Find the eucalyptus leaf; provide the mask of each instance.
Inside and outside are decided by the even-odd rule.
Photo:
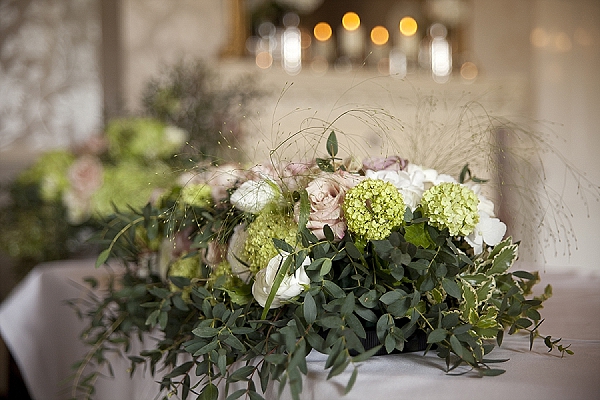
[[[329,136],[328,137],[326,146],[328,154],[332,157],[336,156],[338,152],[338,144],[336,135],[334,131],[331,131]]]
[[[315,322],[317,315],[317,310],[316,303],[309,291],[304,297],[303,308],[304,317],[307,323],[311,324]]]

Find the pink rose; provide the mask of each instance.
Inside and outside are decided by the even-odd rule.
[[[323,226],[328,225],[332,229],[335,239],[340,239],[344,237],[346,229],[346,223],[343,217],[342,205],[347,191],[358,184],[363,178],[343,171],[339,171],[333,174],[327,173],[321,174],[309,183],[306,189],[307,190],[310,203],[310,212],[307,224],[307,228],[311,230],[316,237],[320,239],[324,239]],[[298,205],[296,208],[296,220],[299,216]]]
[[[313,165],[308,163],[299,163],[290,163],[282,164],[279,169],[280,171],[278,178],[282,186],[286,188],[290,191],[296,190],[300,187],[303,186],[303,182],[306,180],[308,173]]]
[[[248,177],[248,172],[233,164],[225,164],[214,167],[212,166],[202,172],[198,173],[186,172],[179,177],[178,182],[181,186],[192,184],[208,184],[211,188],[211,196],[216,205],[217,204],[227,198],[227,191],[235,187],[237,182],[246,180]],[[204,168],[200,164],[199,168]]]
[[[72,190],[82,197],[90,197],[98,189],[102,186],[103,178],[103,165],[97,157],[89,155],[83,155],[77,159],[69,169],[68,172],[68,176]]]
[[[386,158],[368,158],[363,161],[363,170],[369,170],[378,171],[385,170],[400,171],[405,169],[408,163],[407,160],[403,159],[398,156],[391,156]]]

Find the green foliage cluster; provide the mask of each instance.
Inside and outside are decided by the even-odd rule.
[[[165,400],[175,392],[182,398],[217,399],[224,390],[228,400],[241,398],[262,399],[269,382],[278,381],[280,394],[288,386],[293,398],[299,399],[308,369],[306,357],[313,350],[327,355],[325,365],[328,380],[352,368],[345,392],[351,391],[356,380],[359,364],[378,352],[402,352],[410,339],[416,335],[426,336],[426,351],[435,351],[446,363],[449,372],[464,364],[483,376],[499,375],[504,371],[492,365],[504,361],[488,357],[494,347],[501,344],[505,335],[522,330],[529,332],[531,346],[543,320],[539,311],[544,300],[552,295],[549,285],[541,296],[532,296],[532,288],[539,280],[538,274],[510,270],[518,256],[518,245],[509,238],[475,256],[463,239],[451,236],[448,230],[432,226],[419,207],[412,212],[406,208],[403,224],[383,240],[366,240],[349,233],[337,242],[329,226],[324,227],[325,239],[318,239],[306,226],[310,208],[306,191],[295,192],[293,198],[299,205],[299,220],[295,244],[273,237],[273,245],[281,252],[290,254],[280,266],[270,295],[264,308],[251,299],[250,284],[239,280],[233,284],[226,274],[211,278],[211,271],[207,266],[199,278],[171,277],[165,280],[157,274],[149,255],[155,241],[170,237],[190,226],[191,251],[185,257],[201,254],[212,240],[227,243],[235,225],[250,217],[225,202],[209,207],[177,207],[177,194],[175,190],[157,207],[149,205],[139,212],[117,214],[104,231],[108,247],[97,260],[100,265],[112,257],[125,261],[123,274],[109,284],[108,291],[78,311],[91,323],[82,336],[91,347],[88,356],[76,366],[74,398],[91,398],[99,367],[110,365],[108,354],[130,350],[132,341],[149,333],[160,338],[153,346],[137,354],[128,354],[132,374],[141,367],[160,378],[160,392]],[[284,277],[300,267],[308,255],[312,263],[305,268],[311,284],[301,294],[278,309],[269,307]],[[335,136],[331,134],[327,147],[331,159],[320,159],[320,167],[326,171],[334,168],[337,151]],[[570,350],[548,335],[544,340],[548,348],[571,354]],[[364,340],[368,331],[375,331],[379,346],[365,349]],[[156,372],[167,366],[165,375]],[[86,368],[91,364],[95,368],[91,373]]]

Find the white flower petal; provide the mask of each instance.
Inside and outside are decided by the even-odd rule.
[[[259,212],[268,204],[276,200],[280,196],[276,185],[274,182],[266,180],[261,180],[259,181],[246,181],[232,194],[230,199],[232,204],[237,208],[243,211],[255,214]]]

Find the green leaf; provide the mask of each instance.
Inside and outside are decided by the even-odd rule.
[[[326,143],[328,153],[331,157],[335,157],[337,155],[338,151],[338,144],[336,136],[334,131],[331,131],[331,132],[327,140],[327,145]]]
[[[307,323],[311,324],[315,322],[317,315],[317,309],[316,304],[310,292],[308,292],[305,296],[303,304],[303,309],[304,317]]]
[[[158,318],[158,323],[161,329],[164,331],[165,327],[166,328],[168,320],[168,313],[164,311],[161,311]]]
[[[341,310],[340,312],[342,316],[348,315],[353,313],[355,305],[355,298],[354,293],[350,292],[346,297],[345,301],[342,305]]]
[[[209,353],[210,352],[217,349],[219,347],[219,343],[216,339],[215,341],[209,343],[198,350],[194,353],[193,354],[194,357]]]
[[[232,382],[241,381],[245,381],[249,380],[249,376],[257,367],[249,365],[250,366],[245,366],[240,368],[235,371],[228,377],[228,381]]]
[[[272,240],[274,245],[277,249],[279,249],[288,253],[293,253],[294,251],[293,247],[283,240],[277,238],[273,238]]]
[[[333,242],[335,238],[334,234],[330,226],[326,224],[323,227],[323,233],[325,237],[326,240],[330,242]]]
[[[159,287],[152,287],[148,289],[150,293],[162,299],[165,299],[171,295],[171,291],[167,289]]]
[[[427,338],[427,343],[437,343],[442,341],[446,339],[448,332],[446,329],[439,328],[430,332]]]
[[[372,241],[371,242],[375,250],[380,257],[385,258],[391,253],[394,248],[391,244],[389,240],[374,240]]]
[[[301,229],[305,228],[310,214],[310,202],[308,196],[307,190],[300,191],[299,214],[298,226],[300,230]]]
[[[180,365],[175,368],[169,373],[165,375],[165,378],[173,378],[184,374],[190,370],[193,366],[195,362],[189,361]]]
[[[373,308],[377,306],[378,302],[378,295],[376,290],[370,290],[369,292],[365,293],[359,298],[359,302],[364,306],[367,308]]]
[[[488,300],[492,295],[494,289],[496,288],[495,279],[492,278],[484,282],[480,287],[476,289],[477,299],[478,304],[481,304],[483,302]]]
[[[501,369],[486,368],[480,370],[480,374],[483,376],[497,376],[502,374],[506,372],[505,370]]]
[[[402,297],[401,293],[397,291],[388,291],[380,297],[380,301],[385,304],[388,305],[398,300]]]
[[[98,256],[95,263],[95,267],[98,268],[105,263],[110,255],[111,251],[111,250],[110,246],[109,248],[102,251]]]
[[[460,173],[459,178],[459,183],[464,183],[467,176],[471,177],[471,174],[468,163],[466,164],[465,164]]]
[[[155,324],[156,325],[160,312],[160,310],[154,310],[147,318],[145,322],[145,324],[151,326],[152,328]]]
[[[535,281],[537,279],[536,276],[529,272],[525,271],[516,271],[511,273],[513,274],[513,275],[520,278],[529,280],[533,280]]]
[[[491,270],[487,271],[487,275],[501,274],[507,271],[513,264],[517,257],[518,247],[517,243],[503,247],[493,259]]]
[[[244,395],[245,393],[246,395],[246,389],[240,389],[230,394],[226,399],[227,400],[234,400],[238,399]]]
[[[405,237],[406,241],[415,245],[419,247],[428,248],[432,246],[433,242],[430,237],[428,232],[425,229],[425,223],[419,223],[410,225],[405,228]]]
[[[227,344],[233,348],[234,348],[242,352],[246,351],[246,349],[242,342],[234,335],[230,335],[223,341]]]
[[[332,263],[331,259],[327,258],[325,259],[323,259],[323,264],[322,262],[321,268],[319,272],[320,275],[323,276],[327,275],[330,271],[332,267]]]
[[[215,336],[219,333],[219,329],[211,327],[205,327],[201,326],[194,329],[192,331],[193,334],[199,337],[207,338],[211,338]]]
[[[177,288],[182,289],[188,286],[190,286],[191,283],[189,278],[180,276],[170,276],[169,279]]]
[[[442,327],[447,328],[451,328],[456,326],[459,322],[459,316],[458,312],[454,311],[449,313],[443,317],[442,322]]]
[[[335,298],[341,298],[345,297],[345,292],[337,285],[331,281],[325,280],[323,282],[323,286],[326,291],[330,293],[329,294]]]
[[[352,361],[356,363],[357,362],[361,362],[365,361],[373,356],[381,349],[382,345],[378,345],[362,353],[360,353],[352,358]]]
[[[358,373],[358,369],[359,368],[355,367],[347,384],[345,389],[344,394],[348,394],[352,389],[356,381],[356,380]]]
[[[455,280],[446,278],[445,277],[442,281],[442,286],[444,290],[445,290],[447,294],[457,299],[461,299],[462,298],[462,294],[460,289],[458,285]]]
[[[219,391],[218,390],[217,386],[211,383],[208,383],[203,389],[201,393],[198,397],[198,400],[218,400]]]
[[[453,334],[450,338],[450,343],[454,352],[460,357],[462,358],[463,357],[464,349],[457,337]]]

